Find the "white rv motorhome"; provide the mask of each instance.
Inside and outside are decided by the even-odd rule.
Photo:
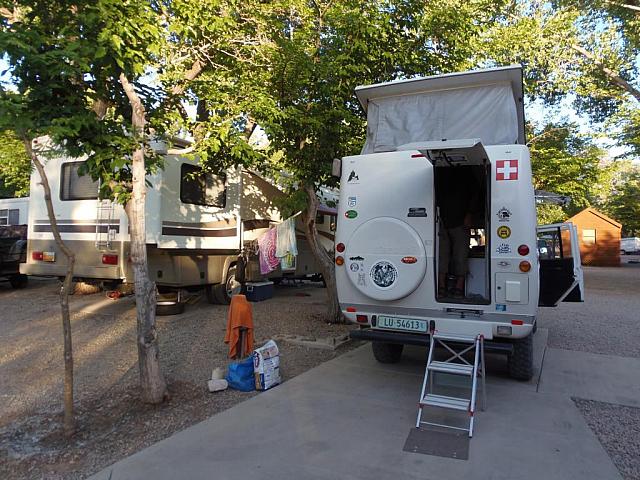
[[[583,282],[575,227],[569,224],[541,228],[538,234],[555,248],[546,259],[538,259],[534,194],[529,153],[525,140],[521,67],[515,66],[357,87],[356,94],[368,117],[367,139],[361,155],[345,157],[334,164],[334,174],[342,175],[336,237],[336,273],[339,302],[346,318],[362,327],[351,336],[373,342],[373,353],[380,362],[398,362],[404,344],[428,345],[430,331],[462,335],[483,335],[486,348],[508,353],[511,377],[528,380],[532,375],[532,340],[538,305],[555,305],[560,301],[583,301]],[[467,224],[472,238],[463,256],[468,256],[463,291],[449,295],[451,279],[438,275],[440,257],[443,195],[460,190],[456,184],[470,179],[476,184]]]
[[[283,220],[274,203],[275,198],[284,194],[276,187],[255,173],[241,168],[232,168],[217,176],[203,171],[195,161],[176,155],[167,155],[164,150],[164,168],[148,176],[149,186],[146,196],[146,234],[150,278],[165,287],[206,286],[208,299],[214,303],[228,303],[231,294],[238,292],[240,286],[235,279],[235,268],[238,255],[243,245],[256,239],[267,229]],[[77,174],[83,160],[75,158],[58,157],[47,160],[45,168],[51,186],[53,206],[62,238],[76,254],[75,279],[105,282],[115,285],[119,283],[134,283],[133,274],[129,259],[129,239],[127,215],[121,205],[98,199],[98,184],[89,177]],[[21,265],[21,272],[28,275],[55,276],[65,276],[66,258],[57,250],[47,215],[43,193],[37,173],[32,176],[28,229],[27,261]],[[319,272],[306,242],[300,240],[295,270],[286,273],[301,276]],[[262,279],[257,268],[247,268],[247,281]],[[328,251],[333,248],[333,240],[322,237]],[[154,147],[161,155],[165,146],[155,143]],[[331,222],[326,220],[327,231]]]

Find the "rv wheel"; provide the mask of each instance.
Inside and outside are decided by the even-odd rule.
[[[27,275],[22,274],[18,274],[10,277],[9,276],[9,281],[11,285],[14,289],[21,289],[26,287],[28,283],[28,279]]]
[[[205,295],[208,303],[211,304],[217,304],[221,303],[218,300],[216,293],[216,289],[219,285],[206,285],[205,288]]]
[[[396,363],[400,361],[404,345],[400,344],[396,344],[379,342],[372,342],[372,346],[373,354],[375,358],[378,362],[388,364],[392,363]]]
[[[508,365],[510,377],[517,380],[528,381],[533,377],[533,332],[526,337],[513,342],[513,352],[508,358]]]
[[[237,270],[235,265],[228,270],[226,281],[224,285],[220,285],[219,293],[220,303],[225,304],[230,304],[232,296],[240,293],[242,285],[236,280],[236,272]]]

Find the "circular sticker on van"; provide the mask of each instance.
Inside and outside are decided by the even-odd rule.
[[[504,225],[499,227],[498,226],[497,232],[498,236],[503,239],[509,238],[511,234],[511,230],[510,227]]]
[[[372,266],[370,273],[371,278],[374,283],[378,286],[382,288],[386,288],[391,286],[396,281],[398,274],[396,267],[388,261],[379,261]]]

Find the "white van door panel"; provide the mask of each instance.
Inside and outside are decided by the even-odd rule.
[[[584,283],[577,232],[576,226],[569,222],[537,227],[537,245],[540,273],[540,283],[539,306],[555,306],[561,301],[574,302],[584,302]]]

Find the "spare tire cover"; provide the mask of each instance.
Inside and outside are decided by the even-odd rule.
[[[426,272],[426,255],[423,241],[415,230],[405,222],[391,217],[379,217],[367,221],[356,229],[346,245],[345,264],[348,278],[359,291],[371,298],[378,300],[397,300],[410,294],[421,284]]]

